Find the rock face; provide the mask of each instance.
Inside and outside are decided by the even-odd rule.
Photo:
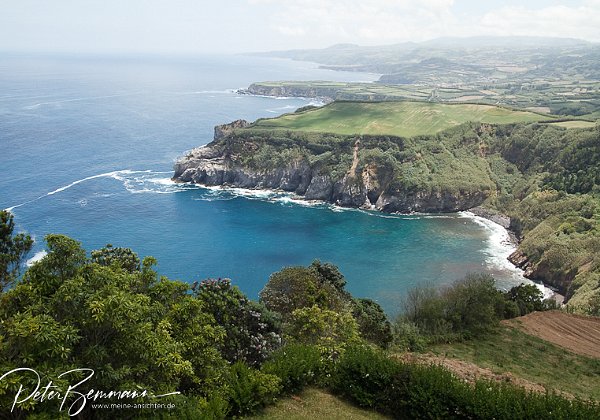
[[[469,209],[482,203],[489,196],[489,191],[462,191],[454,194],[446,191],[425,191],[403,190],[395,186],[391,169],[373,164],[360,166],[358,158],[359,142],[355,143],[352,163],[345,173],[340,174],[336,177],[316,164],[310,164],[310,160],[301,158],[293,159],[282,165],[259,167],[245,163],[244,156],[252,155],[259,147],[250,140],[238,138],[234,130],[248,126],[246,121],[238,121],[215,128],[215,141],[207,145],[193,150],[175,163],[173,180],[194,183],[210,186],[221,185],[246,188],[267,189],[278,189],[295,193],[309,200],[319,200],[347,207],[359,207],[375,209],[386,212],[452,212]]]
[[[533,262],[519,248],[508,257],[509,262],[525,271],[523,274],[526,278],[537,281],[540,281],[558,291],[568,300],[572,296],[573,292],[571,286],[578,270],[574,270],[566,273],[558,273],[554,271],[543,262]]]
[[[279,85],[273,86],[253,83],[246,89],[239,90],[238,93],[256,95],[278,97],[296,97],[315,98],[327,103],[340,98],[338,90],[334,88],[319,88],[308,86],[301,86]]]
[[[221,139],[232,133],[236,129],[245,128],[251,124],[245,120],[240,119],[228,124],[215,126],[214,131],[214,140],[216,141]]]

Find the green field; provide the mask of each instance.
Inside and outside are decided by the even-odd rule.
[[[594,122],[582,120],[574,120],[570,121],[565,121],[553,123],[550,124],[566,128],[591,128],[595,126],[597,124]]]
[[[408,101],[404,102],[335,102],[321,108],[293,114],[287,114],[277,118],[260,120],[255,123],[254,128],[277,129],[312,132],[322,132],[346,135],[358,134],[389,135],[407,137],[433,134],[468,121],[502,124],[507,123],[546,121],[551,119],[551,117],[526,111],[519,111],[490,105],[476,104],[445,104]]]

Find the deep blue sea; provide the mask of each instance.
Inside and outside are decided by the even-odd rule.
[[[511,248],[503,228],[465,214],[436,216],[420,215],[388,215],[303,202],[283,193],[210,189],[170,183],[174,160],[189,149],[212,141],[213,126],[241,118],[249,120],[286,113],[312,102],[308,99],[291,98],[277,99],[236,94],[236,90],[259,80],[310,80],[373,81],[378,75],[337,72],[319,69],[313,64],[283,60],[241,56],[167,57],[77,57],[0,55],[0,208],[11,208],[20,231],[28,231],[36,240],[32,256],[42,256],[45,234],[62,233],[78,239],[88,251],[107,245],[132,247],[141,256],[151,255],[157,258],[159,274],[189,282],[210,277],[228,277],[252,298],[256,298],[271,273],[289,265],[306,265],[316,258],[338,265],[348,281],[348,288],[354,295],[376,299],[390,315],[398,312],[405,290],[419,284],[444,285],[471,272],[491,272],[504,289],[524,279],[505,259]]]

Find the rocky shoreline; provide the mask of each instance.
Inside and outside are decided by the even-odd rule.
[[[519,250],[518,246],[521,241],[511,228],[511,221],[510,217],[488,208],[480,206],[467,210],[474,215],[486,219],[503,227],[506,231],[508,235],[510,243],[516,248],[507,258],[510,263],[517,268],[523,271],[523,277],[533,281],[538,280],[535,269],[525,254]],[[550,298],[554,299],[559,304],[564,304],[565,296],[556,288],[543,282],[538,282],[553,292]]]

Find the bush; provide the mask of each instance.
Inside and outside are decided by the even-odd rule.
[[[452,325],[454,331],[466,337],[479,336],[496,328],[500,319],[502,319],[504,308],[504,302],[501,292],[496,289],[494,280],[492,276],[483,274],[470,274],[463,279],[455,283],[442,294],[445,302],[447,319]]]
[[[401,372],[398,364],[380,352],[366,346],[349,347],[339,360],[335,368],[331,383],[332,388],[338,393],[363,407],[373,408],[385,412],[391,405],[390,395],[395,394],[392,390],[396,376]]]
[[[226,333],[225,339],[221,345],[220,350],[224,358],[230,362],[243,361],[253,366],[257,366],[265,360],[271,352],[281,345],[280,328],[277,318],[261,304],[251,301],[236,287],[231,285],[231,281],[227,279],[209,280],[202,281],[196,290],[196,296],[204,305],[203,309],[214,317],[217,324],[223,327]]]
[[[358,324],[361,337],[383,348],[387,348],[393,339],[391,326],[381,306],[372,300],[363,298],[354,298],[352,301],[352,313]]]
[[[250,414],[270,403],[272,403],[281,390],[280,380],[277,376],[259,371],[251,368],[242,362],[236,362],[231,366],[229,376],[227,383],[229,402],[229,415],[234,416]]]
[[[139,270],[130,271],[119,264],[104,265],[87,260],[85,251],[76,240],[60,235],[47,235],[48,255],[28,269],[23,278],[15,287],[0,295],[0,371],[7,372],[19,367],[27,367],[35,370],[63,392],[72,381],[84,379],[75,375],[60,377],[62,373],[74,368],[87,367],[94,369],[95,375],[84,385],[90,389],[110,390],[129,389],[146,389],[157,394],[179,391],[187,395],[205,397],[215,392],[228,368],[217,349],[223,339],[223,332],[211,315],[203,311],[201,302],[189,293],[189,284],[158,277],[152,269],[153,258],[144,258]],[[16,374],[3,384],[4,391],[0,397],[0,417],[10,417],[11,395],[18,391],[20,384],[31,385],[31,375]],[[28,416],[33,410],[40,415],[48,413],[60,416],[58,399],[33,403],[33,399],[15,409]],[[86,405],[81,417],[91,417],[91,405]]]
[[[334,285],[328,282],[322,282],[320,277],[313,269],[304,267],[286,267],[280,271],[271,275],[268,282],[260,293],[260,301],[270,310],[280,313],[285,321],[294,310],[311,306],[316,305],[323,308],[334,310],[338,310],[343,308],[344,304],[339,292]]]
[[[501,292],[496,289],[494,280],[491,276],[482,274],[470,274],[443,290],[436,290],[432,288],[417,288],[409,291],[404,304],[404,318],[418,327],[419,331],[431,341],[436,342],[447,342],[455,340],[479,336],[493,330],[504,315],[504,300]]]
[[[508,384],[501,384],[485,381],[478,381],[473,386],[457,378],[449,371],[439,366],[426,366],[401,363],[387,357],[382,353],[367,347],[352,347],[347,350],[340,360],[334,372],[331,385],[336,392],[361,406],[378,410],[395,418],[408,419],[468,418],[473,419],[545,419],[549,418],[568,419],[600,419],[598,404],[592,402],[572,401],[556,395],[531,393],[521,388]]]
[[[506,293],[506,297],[508,300],[516,303],[520,312],[518,316],[522,316],[535,311],[541,311],[545,309],[543,301],[543,293],[535,285],[527,284],[521,284],[512,288]]]
[[[427,339],[421,334],[417,325],[407,319],[403,316],[399,316],[393,326],[393,344],[401,351],[423,351],[427,344]]]
[[[294,341],[301,343],[314,345],[318,346],[321,350],[334,358],[349,344],[357,342],[359,339],[358,326],[355,320],[349,312],[336,312],[318,307],[315,305],[309,308],[303,308],[295,310],[292,314],[289,323],[285,326],[285,331],[288,337]]]
[[[324,377],[329,370],[329,366],[318,347],[301,344],[289,344],[273,353],[270,359],[262,365],[262,371],[266,373],[275,375],[280,378],[283,390],[290,393],[300,391],[304,386],[314,384]]]

